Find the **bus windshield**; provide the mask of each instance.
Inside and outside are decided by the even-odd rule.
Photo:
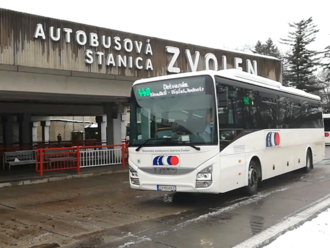
[[[217,133],[215,113],[215,95],[213,79],[209,76],[197,76],[144,83],[133,86],[131,96],[130,119],[130,136],[129,141],[131,146],[137,146],[144,144],[143,146],[159,146],[198,145],[208,145],[217,144]]]

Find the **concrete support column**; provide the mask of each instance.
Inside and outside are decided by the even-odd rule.
[[[31,123],[31,116],[28,114],[20,114],[18,115],[19,129],[19,142],[20,146],[24,147],[31,146],[32,140],[32,131],[30,121]]]
[[[97,116],[96,118],[96,122],[98,123],[98,140],[100,140],[102,145],[106,145],[107,143],[107,116],[105,115],[101,116]]]
[[[15,120],[16,122],[16,118],[15,116],[11,116],[7,115],[9,116],[2,116],[1,118],[3,130],[3,142],[5,147],[8,147],[13,146],[13,127]]]
[[[110,116],[112,115],[107,115],[107,144],[109,145],[113,145],[114,143],[114,137],[113,133],[114,127],[114,121],[112,117]]]
[[[38,130],[39,122],[32,122],[32,141],[33,145],[36,145],[38,140]]]
[[[50,134],[49,136],[50,132],[50,121],[41,121],[42,131],[42,141],[45,143],[49,143],[50,139],[49,138]]]
[[[125,119],[126,115],[123,115],[123,114],[125,110],[124,106],[120,103],[117,106],[117,114],[118,112],[117,118],[114,118],[113,121],[113,130],[114,144],[120,144],[122,143],[122,139],[125,139],[126,127],[125,123]]]
[[[117,119],[118,117],[118,104],[114,103],[107,103],[103,105],[104,111],[105,115],[106,113],[107,119],[107,144],[110,145],[115,144],[114,133],[114,119]],[[121,143],[120,141],[119,144]],[[118,133],[118,130],[117,131]]]

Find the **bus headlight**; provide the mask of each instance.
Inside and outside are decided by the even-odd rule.
[[[204,188],[209,187],[212,183],[212,170],[213,170],[212,166],[208,166],[208,167],[199,172],[196,176],[196,188]]]
[[[202,180],[212,180],[212,174],[210,173],[198,173],[197,176],[196,180],[199,180],[197,181]]]
[[[138,174],[137,171],[130,166],[129,169],[130,176],[134,178],[138,178]]]
[[[136,185],[140,185],[138,174],[138,172],[130,166],[129,168],[130,180],[132,184]]]

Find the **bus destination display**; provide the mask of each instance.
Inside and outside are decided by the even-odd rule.
[[[198,78],[198,80],[195,78],[188,78],[185,80],[181,80],[179,83],[178,80],[172,81],[148,83],[135,86],[135,92],[136,97],[141,98],[150,98],[165,97],[169,97],[177,95],[183,95],[197,93],[205,93],[205,79]]]

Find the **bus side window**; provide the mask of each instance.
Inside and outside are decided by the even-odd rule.
[[[227,122],[227,110],[228,102],[227,91],[227,87],[224,85],[218,85],[217,87],[218,109],[219,124],[224,124],[224,126]]]

